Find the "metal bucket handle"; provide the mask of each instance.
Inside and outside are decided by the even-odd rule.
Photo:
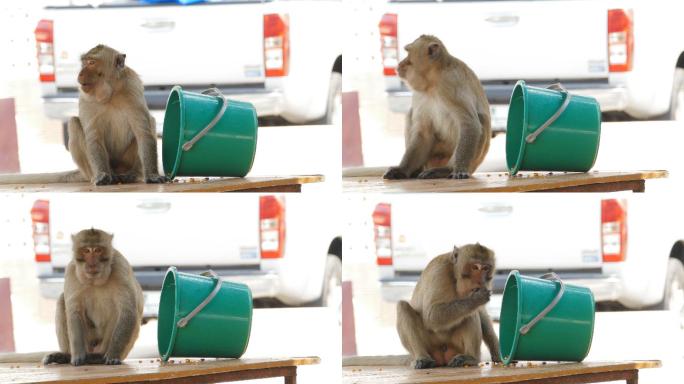
[[[561,83],[555,83],[545,88],[559,91],[565,95],[564,101],[557,111],[543,124],[536,130],[532,134],[527,135],[525,139],[527,143],[532,143],[536,140],[537,136],[543,132],[547,128],[556,121],[565,110],[569,104],[572,96],[562,85]]]
[[[228,101],[218,88],[210,88],[200,92],[205,95],[214,96],[220,98],[222,104],[221,108],[217,114],[212,120],[209,124],[208,124],[198,133],[190,140],[183,144],[182,149],[185,151],[189,151],[197,141],[207,134],[220,120],[223,116],[228,106]]]
[[[520,328],[519,333],[523,335],[527,334],[530,330],[556,306],[561,299],[563,295],[565,290],[565,286],[563,282],[555,273],[551,272],[538,277],[541,279],[556,281],[560,284],[560,288],[558,292],[554,298],[547,306],[544,310],[543,310],[528,323]]]
[[[177,327],[181,328],[185,327],[191,319],[197,315],[204,307],[210,303],[217,294],[221,288],[221,280],[218,274],[216,274],[213,270],[209,270],[200,274],[200,275],[216,279],[216,284],[211,293],[194,309],[186,316],[182,318],[177,322]]]

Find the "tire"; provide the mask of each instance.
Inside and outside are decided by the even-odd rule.
[[[341,100],[342,78],[342,73],[336,72],[331,72],[328,97],[326,109],[326,113],[320,123],[331,124],[336,123],[335,120],[339,118],[339,113],[341,110]]]
[[[325,273],[320,298],[313,303],[314,306],[327,306],[325,307],[341,306],[341,286],[342,264],[341,259],[334,255],[328,255],[326,259]]]
[[[670,107],[669,116],[670,120],[680,121],[684,121],[684,68],[676,68],[674,73],[673,86]]]
[[[684,327],[684,265],[678,258],[670,258],[668,263],[663,300],[657,308],[678,313],[680,317],[680,325]]]

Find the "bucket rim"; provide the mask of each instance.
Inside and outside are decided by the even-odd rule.
[[[516,89],[520,88],[522,93],[523,105],[523,118],[520,141],[519,149],[517,158],[513,166],[509,169],[510,175],[515,175],[519,172],[522,165],[522,160],[526,146],[526,142],[525,138],[527,134],[528,128],[528,108],[527,103],[528,95],[527,86],[524,80],[518,80],[515,85],[511,94],[511,99],[509,102],[509,109],[512,100],[515,93]]]
[[[521,276],[518,270],[512,270],[509,274],[507,278],[504,290],[509,286],[509,282],[514,281],[517,287],[516,292],[516,304],[515,325],[513,339],[510,350],[505,357],[504,352],[500,347],[500,357],[502,362],[507,365],[513,360],[519,341],[520,335],[519,331],[521,324],[522,298],[522,293],[520,287]],[[502,306],[502,312],[504,307]]]
[[[171,180],[175,178],[179,169],[183,150],[182,149],[183,134],[185,130],[185,120],[184,91],[180,85],[175,85],[172,89],[167,102],[167,108],[169,100],[170,101],[174,94],[178,94],[179,110],[179,121],[178,130],[179,128],[178,136],[175,160],[174,161],[170,176]],[[164,143],[162,140],[162,144]]]
[[[174,282],[174,296],[173,319],[173,327],[171,331],[170,339],[168,345],[167,350],[163,353],[161,355],[163,361],[168,361],[174,348],[177,335],[177,327],[179,308],[179,302],[178,297],[179,291],[178,276],[178,272],[176,266],[170,266],[165,274],[164,283],[169,276],[169,275],[173,276]],[[162,289],[165,285],[162,282]]]

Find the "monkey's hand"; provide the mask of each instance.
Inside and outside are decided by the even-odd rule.
[[[477,306],[485,304],[490,301],[491,292],[485,288],[475,288],[471,293],[470,297],[474,304],[478,305]]]
[[[402,168],[394,166],[395,167],[390,167],[383,176],[384,179],[407,179],[408,175],[406,174]]]
[[[166,176],[155,174],[150,175],[145,177],[145,182],[149,184],[152,183],[166,183],[170,181],[170,179]]]
[[[110,185],[113,183],[113,179],[111,175],[107,173],[101,172],[103,173],[99,173],[96,175],[93,183],[96,185]]]

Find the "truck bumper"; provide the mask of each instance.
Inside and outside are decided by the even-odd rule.
[[[601,272],[564,272],[556,272],[563,281],[568,284],[586,287],[592,291],[596,302],[611,301],[619,301],[622,290],[622,284],[620,279],[616,276],[603,275]],[[400,300],[409,300],[417,282],[418,278],[418,273],[386,279],[380,279],[381,289],[381,295],[384,300],[390,302],[396,302]],[[507,272],[495,275],[493,282],[493,292],[496,294],[502,294],[508,274]],[[542,275],[546,271],[525,271],[523,270],[519,272],[524,275],[535,276]]]
[[[285,102],[284,97],[282,92],[278,90],[271,90],[264,88],[254,87],[252,88],[220,88],[221,92],[230,99],[252,103],[256,110],[258,116],[276,116],[282,114]],[[44,111],[47,117],[63,121],[67,121],[70,117],[78,115],[78,102],[79,94],[77,89],[68,89],[60,92],[53,96],[43,96],[43,105]],[[163,114],[171,88],[163,88],[165,89],[145,90],[145,96],[148,107],[157,121],[158,129],[163,123]],[[205,88],[184,87],[185,91],[201,93]]]
[[[600,81],[574,81],[562,82],[563,86],[571,92],[578,95],[592,97],[596,99],[600,106],[602,112],[615,111],[623,111],[627,108],[628,95],[626,87],[622,85],[611,84],[606,80]],[[505,119],[500,118],[507,115],[508,106],[515,82],[505,83],[484,83],[483,87],[492,108],[492,129],[505,128]],[[397,80],[386,79],[388,103],[391,111],[399,113],[407,113],[411,105],[411,91],[402,83]],[[526,85],[538,87],[546,87],[555,81],[541,82],[529,81]]]
[[[250,288],[253,298],[268,298],[277,296],[280,290],[280,280],[278,275],[274,272],[254,270],[244,271],[246,270],[227,270],[213,269],[224,280],[246,284]],[[143,316],[147,318],[156,318],[158,311],[160,292],[166,270],[161,271],[135,271],[135,275],[143,290],[145,299],[144,311]],[[63,291],[64,279],[63,275],[58,276],[52,276],[40,277],[40,292],[43,297],[51,299],[57,299]],[[182,269],[179,271],[190,273],[199,274],[207,269],[197,270]]]

